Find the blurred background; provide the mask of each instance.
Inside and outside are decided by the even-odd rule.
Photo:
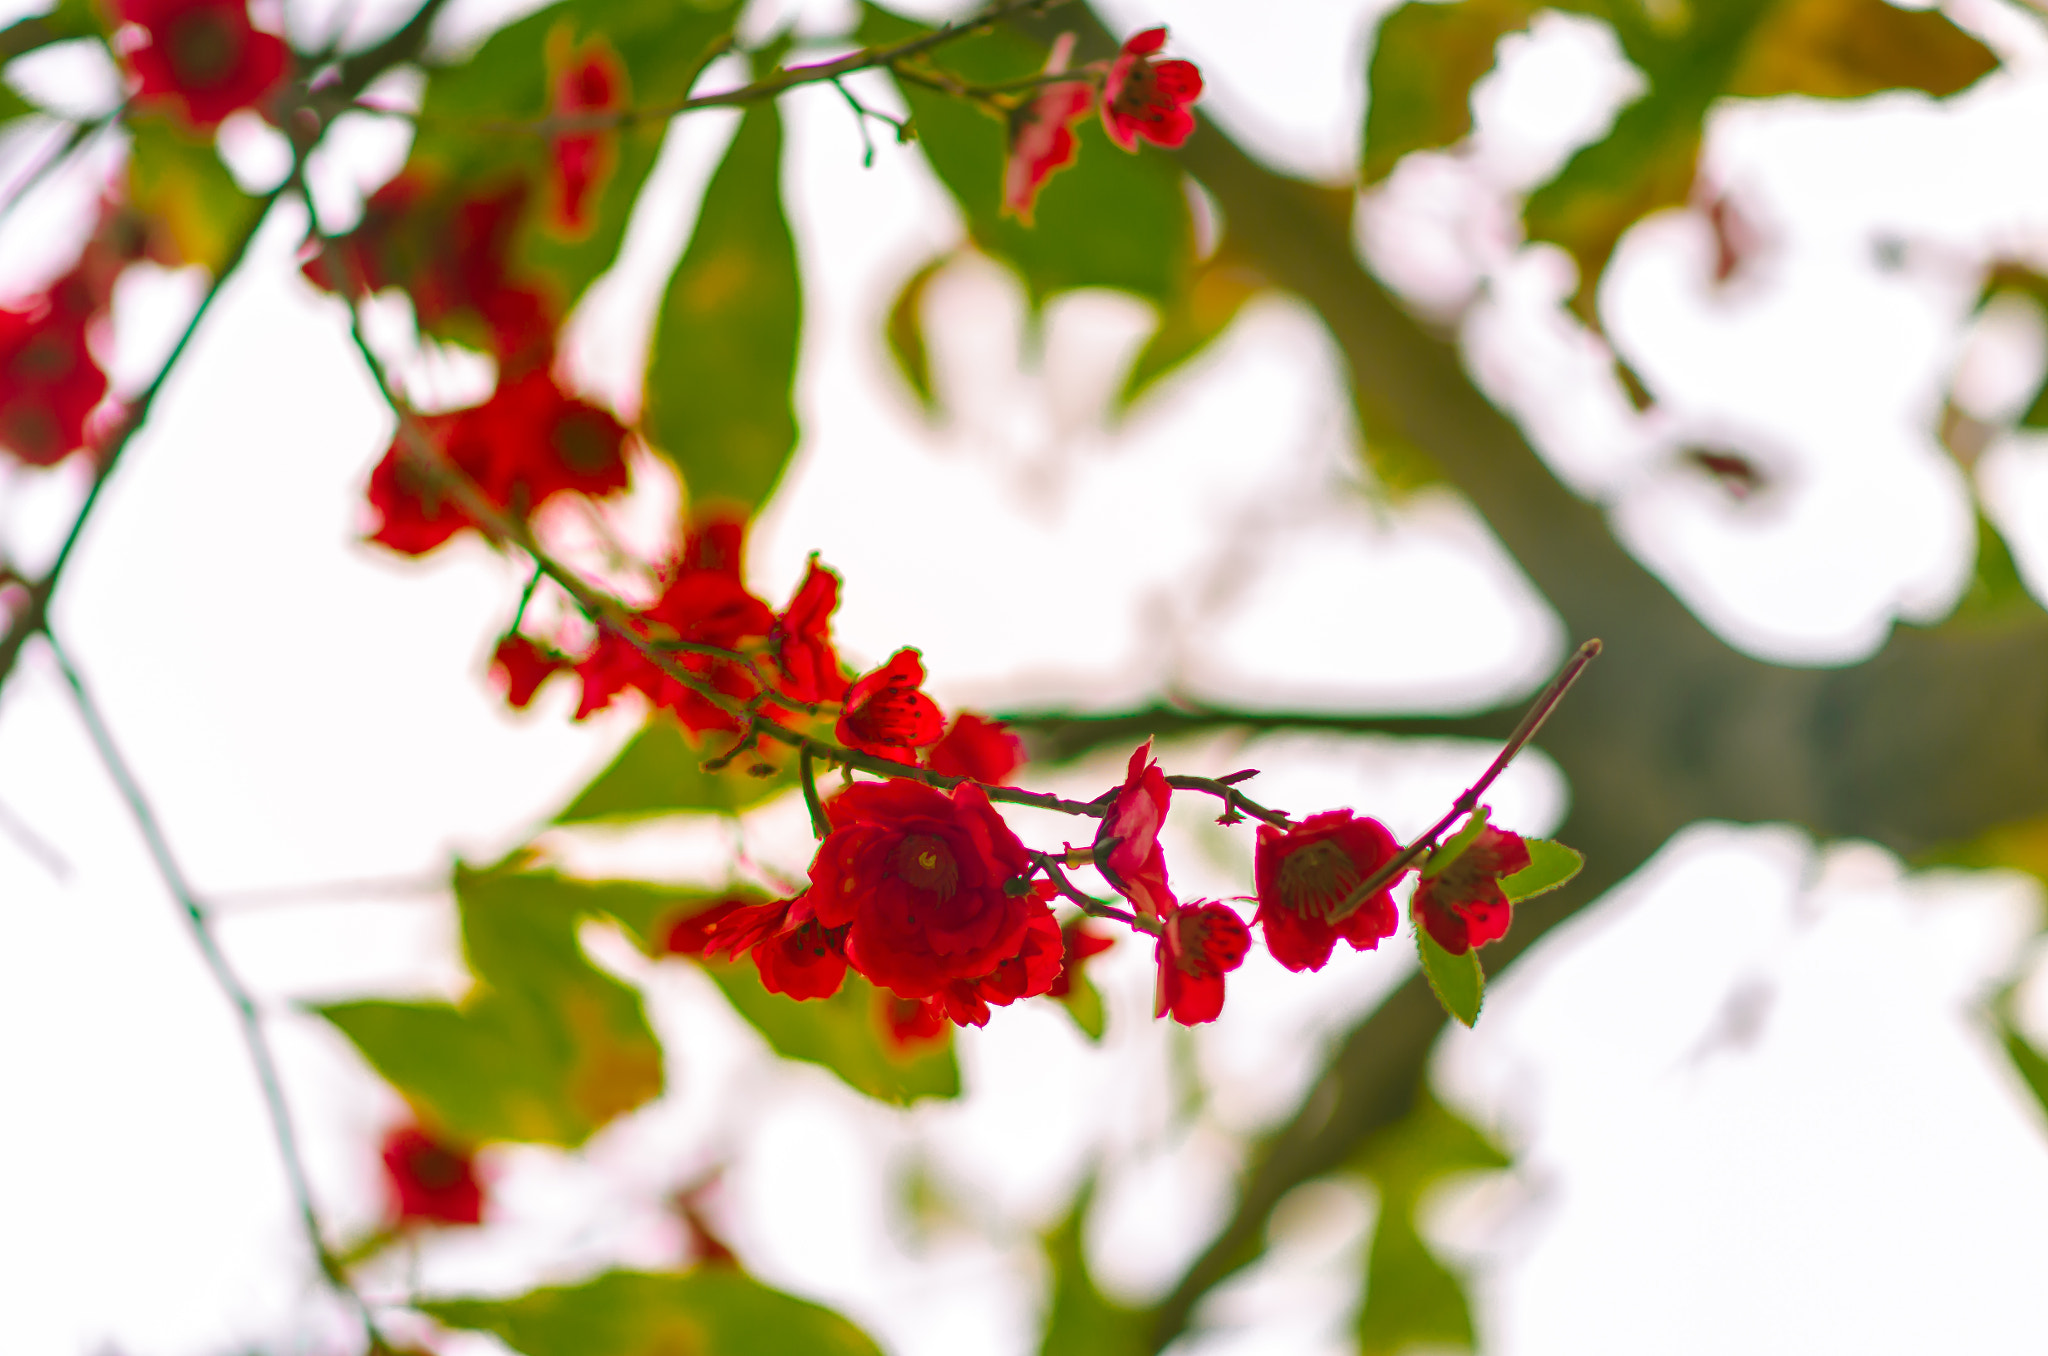
[[[1539,741],[1494,792],[1495,821],[1585,847],[1600,894],[1499,975],[1476,1030],[1425,1031],[1434,1096],[1506,1150],[1508,1167],[1431,1175],[1404,1201],[1434,1256],[1462,1276],[1485,1353],[2037,1351],[2037,1274],[2048,1249],[2048,1121],[2004,1049],[2006,1027],[2048,1038],[2036,885],[2021,851],[1943,849],[2048,809],[2023,768],[2008,805],[1948,797],[2038,757],[2043,649],[1961,646],[1918,690],[1820,700],[1851,732],[1829,731],[1719,672],[1819,675],[1913,671],[1984,578],[1981,534],[1996,529],[2028,594],[2048,585],[2048,441],[2019,423],[2048,368],[2048,324],[2020,289],[1983,302],[1995,263],[2048,260],[2048,22],[2021,3],[1958,0],[1941,11],[2000,60],[1961,92],[1720,99],[1706,112],[1697,182],[1626,231],[1600,278],[1525,230],[1521,205],[1652,88],[1604,21],[1550,10],[1509,28],[1470,94],[1471,132],[1382,168],[1349,215],[1350,248],[1591,514],[1502,525],[1449,445],[1422,447],[1441,470],[1403,481],[1355,417],[1352,362],[1323,309],[1283,290],[1257,290],[1213,342],[1126,407],[1120,393],[1156,313],[1130,294],[1081,289],[1035,309],[1014,272],[971,252],[943,265],[918,300],[937,406],[921,405],[882,340],[904,280],[964,239],[963,216],[914,145],[874,147],[831,87],[788,94],[784,182],[805,282],[796,457],[752,533],[747,578],[764,598],[788,597],[813,550],[845,577],[840,649],[862,667],[917,644],[940,702],[994,712],[1141,713],[1169,694],[1188,708],[1292,713],[1285,730],[1199,720],[1161,745],[1173,771],[1261,770],[1253,793],[1297,813],[1348,805],[1408,836],[1428,826],[1498,746],[1419,719],[1516,708],[1632,586],[1549,587],[1602,525],[1697,621],[1605,635],[1619,687],[1588,688],[1554,760]],[[624,707],[576,724],[565,685],[511,713],[485,676],[525,574],[472,536],[417,562],[368,546],[362,488],[395,425],[349,345],[346,310],[298,275],[305,210],[276,207],[108,489],[54,613],[276,1041],[319,1209],[337,1240],[370,1234],[386,1210],[376,1146],[404,1104],[308,1005],[364,996],[456,999],[467,989],[448,870],[532,842],[563,870],[719,887],[738,857],[797,878],[812,849],[801,799],[620,827],[548,824],[642,723]],[[964,1094],[892,1108],[772,1051],[703,974],[590,922],[585,953],[642,993],[666,1053],[668,1091],[575,1150],[487,1145],[485,1227],[431,1231],[363,1267],[366,1294],[498,1295],[691,1258],[681,1191],[757,1277],[842,1311],[901,1356],[1038,1350],[1053,1274],[1040,1240],[1093,1182],[1081,1238],[1097,1286],[1118,1306],[1158,1304],[1225,1225],[1262,1137],[1296,1117],[1331,1053],[1415,971],[1404,945],[1290,976],[1255,947],[1217,1024],[1192,1031],[1151,1021],[1152,957],[1128,938],[1093,965],[1109,1011],[1099,1044],[1050,1003],[1019,1004],[958,1039]],[[0,699],[0,1347],[29,1356],[348,1351],[350,1317],[316,1282],[239,1038],[42,648],[31,642]],[[1355,187],[1381,3],[1102,2],[1117,34],[1162,21],[1208,83],[1201,111],[1270,173]],[[1374,1230],[1390,1196],[1363,1176],[1313,1174],[1258,1224],[1264,1255],[1208,1293],[1175,1353],[1351,1352]],[[577,388],[633,417],[657,301],[738,115],[715,110],[673,124],[615,263],[575,309],[563,361]],[[0,220],[0,298],[30,294],[68,267],[125,148],[102,137]],[[147,383],[206,287],[203,271],[138,264],[122,278],[103,358],[119,392]],[[346,228],[407,155],[405,119],[349,114],[309,169],[328,230]],[[0,538],[18,561],[46,557],[90,478],[77,459],[49,472],[0,461]],[[7,83],[50,110],[90,118],[118,104],[121,76],[95,44],[67,43],[9,64]],[[1178,805],[1166,840],[1182,898],[1247,893],[1251,837]],[[542,524],[555,541],[617,539],[659,555],[682,492],[647,455],[630,499]],[[1026,785],[1094,796],[1143,735],[1099,740],[1053,722]],[[286,0],[278,19],[301,45],[384,34],[410,11],[395,0]],[[484,359],[415,345],[407,389],[449,407],[490,390]],[[236,115],[217,150],[246,190],[277,183],[290,148],[254,115]],[[743,35],[847,33],[859,15],[831,1],[749,6]],[[457,54],[531,6],[455,0],[434,43]],[[64,132],[33,116],[0,133],[0,186],[18,183]],[[495,1338],[396,1321],[447,1356],[504,1351]],[[1210,247],[1249,210],[1189,181]],[[1770,792],[1684,795],[1708,764],[1777,784]],[[2024,594],[1973,636],[2042,621]],[[1070,823],[1013,813],[1027,841],[1071,837]],[[873,73],[848,82],[873,107],[903,106]],[[1595,797],[1657,804],[1614,829]],[[1859,752],[1872,727],[1932,752]],[[1916,819],[1879,801],[1960,805]]]

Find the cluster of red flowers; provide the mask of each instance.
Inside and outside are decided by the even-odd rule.
[[[292,53],[280,36],[257,29],[251,21],[247,0],[118,0],[114,7],[121,23],[129,26],[137,41],[126,50],[126,59],[135,81],[135,99],[140,106],[168,108],[194,128],[211,129],[235,111],[262,106],[286,82]]]
[[[676,922],[665,942],[671,953],[752,958],[765,988],[798,1000],[831,997],[853,969],[888,994],[885,1023],[898,1044],[915,1044],[952,1024],[983,1025],[994,1008],[1031,996],[1068,994],[1079,967],[1109,941],[1054,917],[1057,898],[1080,899],[1056,864],[1086,860],[1129,904],[1128,922],[1154,936],[1157,1013],[1188,1025],[1213,1020],[1223,1008],[1225,975],[1245,960],[1252,931],[1228,903],[1176,898],[1160,840],[1175,790],[1146,743],[1132,753],[1122,782],[1084,809],[1101,820],[1090,847],[1043,854],[1027,848],[1000,815],[988,791],[1007,783],[1021,761],[1021,745],[999,725],[967,712],[950,723],[923,689],[924,667],[911,648],[859,677],[846,673],[829,632],[841,581],[815,560],[787,607],[778,614],[744,587],[741,523],[718,519],[691,533],[655,604],[605,626],[580,659],[514,633],[497,656],[513,704],[524,705],[550,673],[573,671],[582,682],[582,715],[632,689],[694,731],[724,730],[755,738],[754,718],[788,722],[829,761],[853,751],[902,765],[902,774],[849,785],[821,803],[820,843],[804,890],[781,900],[726,899]],[[1365,891],[1402,850],[1384,825],[1341,808],[1292,822],[1274,812],[1256,833],[1254,919],[1275,959],[1292,971],[1321,969],[1339,940],[1366,951],[1397,931],[1396,872]],[[1453,859],[1427,867],[1410,904],[1417,923],[1447,950],[1460,955],[1504,935],[1511,910],[1498,881],[1530,863],[1521,839],[1482,822]],[[819,737],[829,721],[837,745]]]
[[[1193,132],[1196,120],[1189,110],[1204,88],[1200,74],[1192,62],[1154,59],[1166,42],[1165,27],[1142,30],[1124,43],[1117,56],[1091,74],[1101,82],[1099,108],[1105,132],[1123,150],[1136,152],[1140,138],[1170,149],[1182,145]],[[1003,208],[1028,222],[1038,191],[1056,170],[1073,161],[1077,147],[1072,128],[1098,101],[1093,78],[1047,82],[1033,99],[1012,111]],[[1043,75],[1053,78],[1066,73],[1074,38],[1068,33],[1056,41]]]

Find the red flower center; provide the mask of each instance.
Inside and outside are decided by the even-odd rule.
[[[464,1164],[456,1155],[440,1147],[421,1147],[410,1154],[407,1160],[407,1167],[415,1182],[424,1189],[439,1190],[451,1188],[461,1183],[465,1175]]]
[[[1152,65],[1142,60],[1134,63],[1128,71],[1114,102],[1115,111],[1128,116],[1137,116],[1162,103],[1158,90],[1158,77]]]
[[[197,8],[171,22],[165,35],[165,55],[180,85],[188,89],[205,89],[225,83],[235,72],[240,62],[244,40],[243,31],[216,8]]]
[[[66,375],[74,365],[71,348],[53,335],[46,333],[35,336],[19,351],[11,365],[11,373],[27,384],[47,383]]]
[[[1363,878],[1349,855],[1334,843],[1321,842],[1308,845],[1289,854],[1281,863],[1278,886],[1281,902],[1296,915],[1333,923],[1346,913]]]
[[[915,888],[935,894],[941,902],[948,901],[958,888],[959,868],[951,849],[942,839],[928,835],[910,835],[904,839],[897,850],[895,866],[898,876]]]

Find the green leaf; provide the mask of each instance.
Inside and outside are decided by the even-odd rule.
[[[1236,257],[1226,248],[1194,271],[1185,289],[1163,308],[1157,328],[1138,355],[1118,397],[1119,410],[1128,410],[1152,386],[1203,351],[1227,329],[1245,304],[1268,284],[1261,273]]]
[[[956,257],[957,251],[947,251],[934,256],[907,279],[888,311],[885,323],[885,339],[896,366],[928,415],[936,414],[939,407],[931,376],[928,351],[923,329],[922,304],[929,285],[942,269]]]
[[[1474,949],[1457,956],[1449,953],[1429,935],[1427,929],[1417,925],[1414,930],[1423,971],[1432,990],[1445,1011],[1469,1028],[1475,1024],[1483,1001],[1484,973]]]
[[[1769,97],[1791,94],[1828,98],[1856,98],[1894,89],[1915,89],[1941,98],[1962,91],[1997,67],[1997,57],[1975,38],[1959,29],[1937,9],[1905,9],[1884,0],[1780,0],[1749,40],[1742,63],[1726,91],[1737,97]]]
[[[1537,838],[1523,838],[1531,859],[1530,865],[1519,872],[1500,878],[1500,885],[1507,899],[1513,904],[1560,887],[1576,876],[1585,864],[1583,855],[1571,848],[1552,840]]]
[[[510,1140],[577,1146],[607,1122],[659,1095],[663,1085],[662,1053],[635,991],[594,967],[582,952],[575,930],[581,918],[613,907],[634,911],[636,898],[661,887],[580,882],[548,874],[458,869],[454,883],[467,959],[478,983],[460,1006],[370,1001],[333,1004],[316,1009],[352,1040],[368,1061],[435,1125],[467,1141]]]
[[[1369,68],[1369,101],[1364,134],[1363,180],[1368,186],[1384,178],[1402,157],[1412,151],[1440,149],[1454,144],[1471,132],[1470,90],[1493,67],[1499,38],[1525,27],[1538,6],[1523,0],[1464,0],[1460,3],[1416,3],[1412,0],[1389,14],[1380,24]]]
[[[820,1064],[866,1096],[901,1105],[923,1097],[953,1098],[961,1088],[949,1030],[942,1039],[919,1044],[908,1052],[898,1050],[883,1030],[881,1004],[890,997],[850,970],[839,993],[829,999],[797,1001],[763,989],[755,966],[746,960],[735,963],[708,962],[703,966],[737,1012],[758,1030],[779,1056]]]
[[[1468,816],[1456,833],[1428,854],[1419,873],[1425,877],[1434,877],[1442,874],[1477,838],[1486,825],[1490,812],[1489,807],[1481,806]]]
[[[1095,1187],[1092,1176],[1084,1182],[1066,1216],[1041,1238],[1051,1275],[1051,1301],[1047,1324],[1040,1348],[1044,1356],[1150,1356],[1149,1314],[1119,1306],[1101,1293],[1089,1272],[1083,1243],[1084,1225]]]
[[[1063,290],[1102,286],[1129,291],[1164,305],[1184,290],[1195,257],[1192,213],[1177,164],[1150,146],[1133,156],[1114,146],[1093,118],[1077,126],[1077,159],[1050,178],[1038,198],[1031,227],[1000,212],[1007,134],[1003,122],[963,100],[899,80],[927,161],[961,208],[976,247],[1015,266],[1034,305]],[[936,59],[947,70],[973,83],[994,83],[1038,74],[1048,50],[1014,31],[999,29],[948,43]],[[898,42],[930,30],[868,3],[858,35],[864,44]]]
[[[1462,1280],[1431,1253],[1417,1226],[1417,1212],[1427,1191],[1446,1176],[1508,1167],[1509,1159],[1495,1144],[1424,1092],[1405,1117],[1373,1136],[1358,1153],[1354,1164],[1379,1188],[1380,1208],[1368,1257],[1366,1289],[1356,1328],[1361,1356],[1388,1356],[1414,1344],[1473,1348],[1473,1326]]]
[[[448,1327],[489,1332],[525,1356],[759,1356],[771,1352],[803,1353],[807,1356],[880,1356],[880,1347],[850,1321],[827,1309],[770,1288],[740,1272],[727,1269],[701,1269],[681,1276],[611,1271],[579,1286],[540,1289],[512,1299],[421,1301],[414,1306]]]
[[[673,3],[668,0],[572,0],[533,13],[498,31],[467,61],[430,69],[407,173],[429,186],[482,197],[516,182],[531,186],[513,247],[514,276],[545,287],[558,313],[565,313],[593,280],[615,260],[634,203],[659,152],[667,120],[654,117],[605,135],[611,169],[590,197],[587,227],[573,231],[564,226],[548,196],[552,167],[550,139],[512,126],[547,115],[555,81],[570,56],[601,42],[623,67],[622,106],[645,106],[675,99],[713,44],[728,36],[739,9],[738,3]],[[421,217],[420,230],[441,229],[431,216]]]
[[[1998,1020],[2000,1036],[2011,1063],[2044,1114],[2048,1116],[2048,1061],[2008,1019],[2001,1016]]]
[[[694,743],[672,716],[657,712],[608,765],[554,819],[560,824],[631,820],[688,811],[736,814],[763,803],[795,785],[795,756],[778,744],[758,757],[744,755],[720,771],[703,772],[702,763],[725,750]],[[770,775],[755,775],[751,769],[765,762],[776,770]]]
[[[130,202],[167,230],[180,256],[217,273],[253,218],[259,203],[244,193],[216,154],[212,134],[191,134],[162,116],[131,116],[128,121],[131,143],[128,177]]]
[[[1100,991],[1079,967],[1070,972],[1068,991],[1060,1000],[1076,1024],[1090,1040],[1099,1043],[1106,1029],[1106,1013]]]
[[[1960,620],[1989,620],[2009,618],[2015,611],[2036,611],[2039,606],[2025,582],[2005,538],[1980,509],[1977,515],[1977,548],[1971,580],[1957,606],[1954,616]]]
[[[649,368],[643,428],[654,448],[678,466],[695,509],[714,499],[750,512],[770,496],[797,442],[792,394],[797,360],[801,305],[798,263],[780,192],[782,125],[772,101],[749,110],[706,192],[692,239],[670,283],[657,322]]]

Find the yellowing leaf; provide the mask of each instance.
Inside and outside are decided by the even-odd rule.
[[[130,201],[137,209],[165,228],[181,258],[217,273],[257,210],[257,201],[244,194],[215,151],[211,134],[192,134],[174,125],[168,117],[131,116],[128,123],[131,141],[128,175]]]
[[[680,812],[711,812],[737,814],[767,801],[795,784],[794,755],[779,745],[764,751],[760,757],[743,755],[722,769],[706,773],[702,763],[724,752],[724,748],[693,740],[670,715],[656,712],[647,725],[556,817],[556,823],[569,824],[602,821],[627,821]],[[763,776],[755,770],[764,765],[774,770]]]
[[[1461,0],[1457,3],[1418,3],[1411,0],[1381,21],[1369,69],[1369,101],[1364,134],[1363,181],[1369,185],[1387,176],[1401,157],[1412,151],[1444,148],[1458,142],[1473,129],[1469,97],[1472,86],[1493,67],[1499,38],[1526,26],[1537,6],[1524,0]]]
[[[1917,89],[1939,97],[1965,89],[1997,67],[1997,57],[1935,9],[1904,9],[1883,0],[1780,0],[1752,35],[1726,93],[1744,98],[1798,94],[1830,98],[1854,98],[1898,88]]]

